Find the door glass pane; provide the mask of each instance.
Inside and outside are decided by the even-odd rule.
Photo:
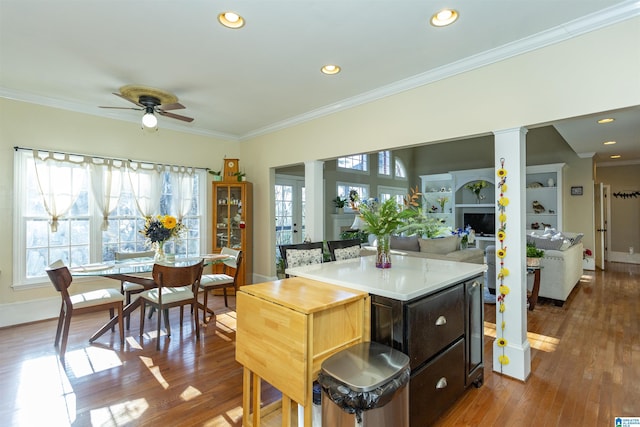
[[[289,185],[275,185],[275,205],[276,239],[276,245],[289,244],[293,243],[293,186]]]

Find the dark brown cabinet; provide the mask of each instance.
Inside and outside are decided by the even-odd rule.
[[[371,299],[371,339],[402,351],[410,357],[411,374],[410,385],[410,423],[412,427],[422,427],[430,425],[473,383],[478,387],[482,384],[484,365],[482,275],[466,281],[452,285],[433,293],[424,295],[411,301],[404,301],[373,295]]]

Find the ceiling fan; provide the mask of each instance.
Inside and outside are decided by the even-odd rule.
[[[157,124],[157,120],[155,113],[159,115],[187,122],[191,122],[195,119],[169,112],[171,110],[184,109],[185,107],[178,102],[178,98],[171,93],[154,88],[135,85],[127,85],[120,88],[120,93],[112,93],[136,105],[140,108],[130,107],[121,107],[101,106],[98,108],[123,109],[128,109],[145,111],[142,120],[143,127],[154,128]]]

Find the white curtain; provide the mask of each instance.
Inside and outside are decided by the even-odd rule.
[[[70,154],[62,154],[44,153],[33,150],[33,156],[39,190],[42,197],[44,208],[51,218],[50,222],[51,232],[57,232],[58,226],[58,219],[69,211],[77,199],[84,184],[86,176],[86,165],[83,157],[72,161]]]
[[[182,222],[183,217],[189,212],[192,206],[195,169],[191,168],[181,167],[176,172],[173,168],[170,175],[171,179],[171,185],[173,196],[172,198],[173,210],[176,214],[178,222]]]
[[[124,164],[120,161],[115,161],[111,159],[104,159],[102,164],[91,163],[89,167],[92,179],[91,182],[91,190],[96,204],[103,217],[101,229],[107,232],[109,223],[108,219],[109,215],[117,206],[122,187],[123,169]],[[120,166],[116,166],[114,162],[120,163]]]
[[[163,180],[162,182],[164,166],[158,165],[149,165],[133,162],[128,162],[127,167],[129,180],[138,212],[144,217],[149,217],[159,214],[160,210],[160,204]]]

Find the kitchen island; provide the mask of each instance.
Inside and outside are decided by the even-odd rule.
[[[431,424],[458,399],[470,385],[481,386],[483,379],[483,308],[482,287],[485,265],[413,257],[393,256],[391,269],[380,269],[375,267],[375,255],[353,259],[286,269],[287,274],[366,292],[371,295],[371,340],[385,344],[403,352],[410,357],[411,376],[410,383],[410,422],[412,427],[423,427]]]

